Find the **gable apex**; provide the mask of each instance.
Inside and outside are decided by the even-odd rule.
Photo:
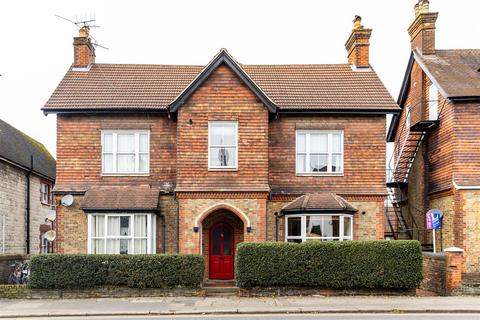
[[[278,108],[276,105],[260,88],[243,69],[239,63],[231,56],[225,48],[222,48],[219,52],[191,82],[168,106],[168,110],[173,113],[178,111],[178,110],[188,99],[208,78],[217,68],[223,64],[229,67],[268,109],[270,113],[276,113]]]

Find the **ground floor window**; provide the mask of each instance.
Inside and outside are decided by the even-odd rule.
[[[353,227],[352,216],[350,215],[306,214],[299,214],[297,215],[289,215],[285,217],[286,231],[286,241],[291,242],[303,242],[311,240],[320,240],[324,241],[333,240],[337,241],[352,240]]]
[[[113,213],[107,214],[88,214],[88,252],[95,254],[146,254],[155,252],[155,214],[143,214],[137,213],[133,214]]]

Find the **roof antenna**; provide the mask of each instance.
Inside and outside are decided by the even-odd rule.
[[[83,18],[78,19],[78,17],[77,16],[76,21],[73,21],[57,14],[54,14],[55,17],[62,19],[71,23],[75,25],[78,29],[79,30],[83,29],[88,31],[91,28],[98,28],[101,26],[95,24],[96,20],[94,15],[94,17],[89,19]],[[95,47],[99,47],[105,49],[105,50],[109,50],[109,48],[102,45],[92,36],[89,34],[90,38],[93,40],[92,43]]]

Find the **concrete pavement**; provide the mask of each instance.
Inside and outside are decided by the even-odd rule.
[[[211,315],[226,314],[263,314],[296,313],[396,313],[480,313],[480,297],[467,296],[463,297],[416,297],[390,296],[334,297],[310,296],[308,297],[242,298],[236,297],[167,297],[155,298],[99,299],[31,300],[0,300],[0,318],[24,317],[67,316],[131,316],[154,315],[195,315],[207,314]]]

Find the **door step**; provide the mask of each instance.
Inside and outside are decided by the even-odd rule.
[[[203,283],[202,287],[205,291],[206,296],[237,296],[239,292],[239,288],[236,285],[235,280],[207,280]]]

